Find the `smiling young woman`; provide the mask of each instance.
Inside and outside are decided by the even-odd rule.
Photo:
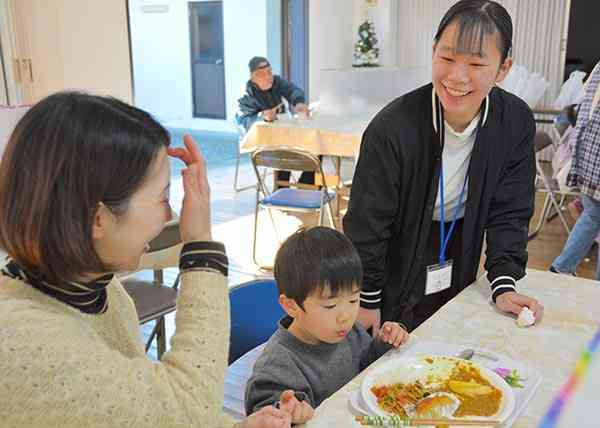
[[[491,299],[501,311],[518,314],[524,305],[533,310],[537,320],[541,319],[543,308],[536,300],[519,294],[516,289],[516,281],[525,275],[528,224],[534,208],[534,145],[535,125],[532,112],[523,101],[497,87],[511,68],[512,22],[506,10],[496,2],[487,0],[462,0],[453,5],[442,19],[433,42],[432,63],[432,82],[391,102],[372,121],[364,133],[347,215],[344,219],[344,229],[358,250],[365,270],[359,320],[376,332],[382,320],[394,320],[414,329],[475,279],[485,235],[487,246],[486,267],[491,285]]]

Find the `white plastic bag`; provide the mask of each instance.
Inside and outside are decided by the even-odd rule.
[[[499,86],[508,91],[520,97],[532,108],[536,106],[549,86],[549,84],[545,78],[539,73],[530,73],[527,68],[521,65],[514,65],[504,80]]]
[[[562,86],[559,95],[552,106],[557,110],[561,110],[567,106],[573,104],[580,104],[585,94],[583,80],[587,76],[585,72],[575,70],[571,73],[567,81]]]

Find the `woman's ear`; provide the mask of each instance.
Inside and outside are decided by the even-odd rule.
[[[107,234],[108,228],[114,221],[114,215],[106,206],[106,205],[100,202],[96,211],[94,215],[92,227],[92,239],[97,240],[103,238]]]
[[[302,310],[295,300],[288,297],[282,294],[279,297],[279,302],[284,310],[289,316],[293,318],[297,318],[299,314]]]
[[[503,81],[509,72],[513,64],[513,62],[512,58],[508,57],[507,57],[504,62],[500,67],[495,82],[497,84]]]

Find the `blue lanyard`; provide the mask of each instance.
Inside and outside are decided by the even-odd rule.
[[[462,187],[457,206],[455,208],[452,222],[447,237],[446,235],[445,220],[444,197],[444,187],[443,164],[443,160],[440,164],[439,190],[440,194],[440,243],[439,264],[443,264],[447,261],[445,256],[447,247],[453,233],[457,219],[459,211],[461,207],[468,178],[468,175],[466,176]]]
[[[465,180],[462,187],[457,206],[455,208],[452,223],[446,237],[444,201],[444,186],[443,163],[443,150],[445,143],[445,126],[443,118],[443,110],[438,98],[436,97],[437,127],[442,151],[439,170],[440,171],[439,178],[440,208],[440,243],[439,264],[441,265],[446,262],[446,250],[454,231],[459,211],[461,207],[468,178],[468,173],[465,177]],[[478,130],[481,125],[481,118],[478,124]]]

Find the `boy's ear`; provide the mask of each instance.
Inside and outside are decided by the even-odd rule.
[[[284,310],[289,316],[293,318],[297,318],[299,314],[302,310],[295,300],[288,297],[282,294],[279,297],[279,302]]]

